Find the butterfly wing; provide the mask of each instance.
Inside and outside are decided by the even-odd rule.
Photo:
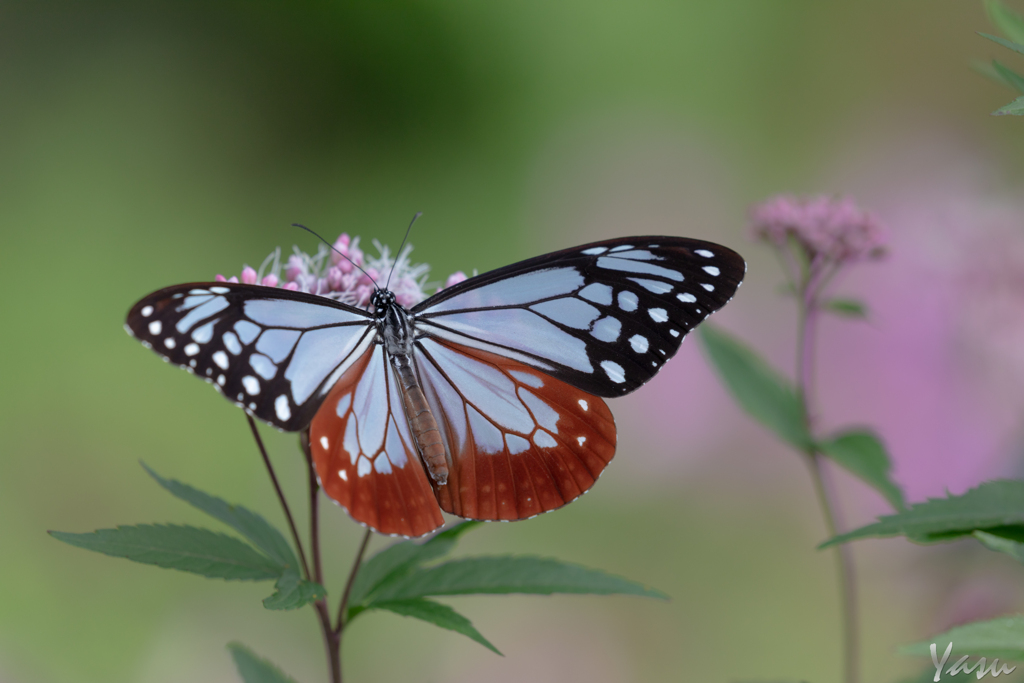
[[[471,519],[498,520],[525,519],[560,507],[589,490],[614,455],[616,434],[612,415],[603,400],[513,359],[480,350],[431,339],[417,341],[417,361],[420,378],[447,446],[449,472],[446,486],[432,482],[439,505],[447,512]]]
[[[423,535],[441,526],[444,522],[410,430],[398,384],[381,345],[374,345],[344,373],[336,383],[310,425],[310,446],[320,483],[328,495],[346,509],[353,518],[381,533],[413,537]]]
[[[136,303],[127,315],[126,330],[166,359],[213,384],[224,396],[257,417],[287,432],[305,428],[334,384],[372,346],[376,331],[369,313],[317,296],[276,288],[230,283],[198,283],[173,286],[153,293]]]
[[[732,298],[746,271],[741,256],[721,245],[687,238],[658,236],[623,238],[590,244],[544,255],[480,275],[438,293],[412,309],[418,336],[432,338],[457,346],[479,349],[520,362],[592,394],[609,398],[626,394],[643,385],[676,353],[685,334]]]

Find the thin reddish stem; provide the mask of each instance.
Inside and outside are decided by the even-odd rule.
[[[294,541],[296,545],[306,580],[311,580],[310,570],[294,520],[264,445],[252,416],[246,414],[247,420],[262,457],[287,520]]]

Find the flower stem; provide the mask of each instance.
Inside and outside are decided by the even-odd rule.
[[[277,478],[274,470],[253,418],[247,414],[247,420],[264,462],[287,520],[294,541],[296,545],[306,580],[311,580],[310,570],[294,520]]]
[[[313,562],[314,580],[323,586],[323,576],[319,537],[319,518],[318,513],[319,485],[309,444],[309,432],[307,428],[300,433],[300,447],[306,459],[309,479],[310,531]],[[340,634],[331,628],[329,608],[325,597],[314,603],[324,642],[327,657],[331,683],[342,683],[340,648],[341,641]]]
[[[803,408],[804,418],[809,431],[813,429],[814,417],[811,411],[813,397],[814,341],[817,318],[820,311],[817,300],[817,294],[820,290],[821,278],[810,275],[804,281],[798,296],[797,387]],[[837,545],[834,549],[836,560],[839,589],[843,646],[843,683],[857,683],[859,679],[859,624],[852,558],[848,545]],[[821,463],[822,455],[815,445],[811,443],[805,451],[806,460],[829,538],[838,535],[837,523],[838,513],[834,494],[828,485]]]
[[[340,637],[346,624],[344,617],[348,601],[354,581],[359,569],[367,547],[372,534],[372,530],[368,528],[365,533],[356,556],[346,584],[340,604],[335,627],[335,633]]]

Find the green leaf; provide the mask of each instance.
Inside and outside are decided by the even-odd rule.
[[[352,586],[349,597],[349,608],[355,608],[362,604],[368,596],[382,584],[396,579],[407,574],[418,566],[448,554],[453,550],[460,536],[467,531],[483,523],[474,521],[466,521],[435,535],[424,542],[403,541],[393,544],[376,554],[361,566]]]
[[[1024,563],[1024,543],[1004,536],[978,530],[973,532],[973,536],[989,549],[1007,554],[1020,562]]]
[[[900,649],[903,654],[913,655],[930,656],[930,645],[934,643],[940,658],[951,641],[953,644],[954,652],[947,661],[947,666],[953,663],[957,657],[969,654],[973,657],[994,657],[1013,660],[1024,660],[1024,617],[1016,616],[971,623],[953,628],[946,632],[925,641],[905,646]]]
[[[979,35],[1016,52],[1024,54],[1024,45],[993,35],[979,32]]]
[[[237,669],[244,683],[296,683],[294,679],[288,676],[270,662],[257,656],[250,650],[240,643],[234,642],[227,646],[235,663]]]
[[[827,311],[844,317],[863,318],[867,318],[867,306],[858,300],[837,298],[826,301],[823,305],[823,309]]]
[[[993,59],[992,64],[992,68],[999,78],[1001,80],[1020,92],[1024,94],[1024,78],[1004,65]]]
[[[228,525],[236,530],[267,554],[270,558],[283,567],[290,567],[298,570],[298,561],[291,547],[280,532],[266,521],[263,517],[241,506],[232,505],[221,499],[205,493],[186,484],[162,477],[149,468],[144,462],[139,462],[154,480],[173,495]]]
[[[773,369],[755,353],[735,338],[714,326],[704,325],[699,328],[699,337],[709,358],[726,386],[740,405],[747,413],[777,434],[782,439],[800,449],[810,448],[812,440],[807,428],[801,401],[791,383]]]
[[[1024,481],[1012,480],[998,480],[984,483],[960,496],[932,499],[912,505],[909,509],[887,516],[880,517],[877,522],[835,537],[822,544],[819,548],[863,538],[903,535],[916,542],[927,543],[946,541],[969,534],[976,530],[992,531],[1001,527],[1024,525]]]
[[[264,607],[273,610],[289,610],[298,608],[326,597],[326,590],[318,583],[305,580],[301,578],[297,571],[289,569],[279,578],[275,585],[275,593],[263,600]]]
[[[374,594],[371,606],[380,602],[443,595],[526,593],[547,595],[555,593],[588,594],[626,594],[669,599],[662,592],[605,572],[547,558],[524,556],[493,556],[455,560],[436,566],[416,571],[396,581],[387,583]]]
[[[1024,18],[1009,8],[999,0],[986,0],[985,8],[991,22],[1005,35],[1010,39],[1019,43],[1024,43]]]
[[[840,433],[818,444],[818,449],[838,464],[874,488],[886,498],[895,509],[900,510],[905,508],[903,493],[890,477],[891,463],[889,456],[882,442],[874,433],[867,429],[858,429]]]
[[[117,557],[123,557],[137,562],[190,572],[213,578],[240,580],[265,580],[278,578],[284,569],[237,538],[195,527],[174,525],[139,525],[135,526],[120,526],[114,529],[103,529],[90,533],[49,532],[52,537],[75,546]]]
[[[1009,115],[1024,115],[1024,96],[1017,98],[1012,102],[992,112],[992,116]]]
[[[449,606],[425,599],[408,599],[375,603],[371,609],[378,609],[387,610],[405,616],[413,617],[462,634],[481,644],[497,654],[503,656],[501,652],[475,629],[469,620],[456,612]]]

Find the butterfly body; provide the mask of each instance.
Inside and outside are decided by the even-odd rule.
[[[378,331],[377,342],[383,344],[401,390],[405,412],[410,424],[417,446],[432,479],[440,485],[446,484],[448,470],[445,457],[446,453],[437,423],[417,378],[414,356],[414,324],[405,308],[398,304],[394,293],[386,289],[375,291],[371,301],[374,308]]]
[[[444,524],[441,510],[470,519],[519,520],[560,507],[588,490],[615,454],[615,421],[601,397],[623,396],[646,383],[677,350],[684,334],[732,297],[746,270],[742,257],[720,245],[684,238],[658,236],[608,240],[540,256],[473,277],[406,309],[386,290],[375,290],[371,312],[309,294],[253,285],[202,283],[165,288],[140,300],[128,314],[127,330],[166,359],[203,378],[250,414],[286,431],[309,430],[309,443],[320,482],[327,494],[360,522],[384,533],[418,537]]]

